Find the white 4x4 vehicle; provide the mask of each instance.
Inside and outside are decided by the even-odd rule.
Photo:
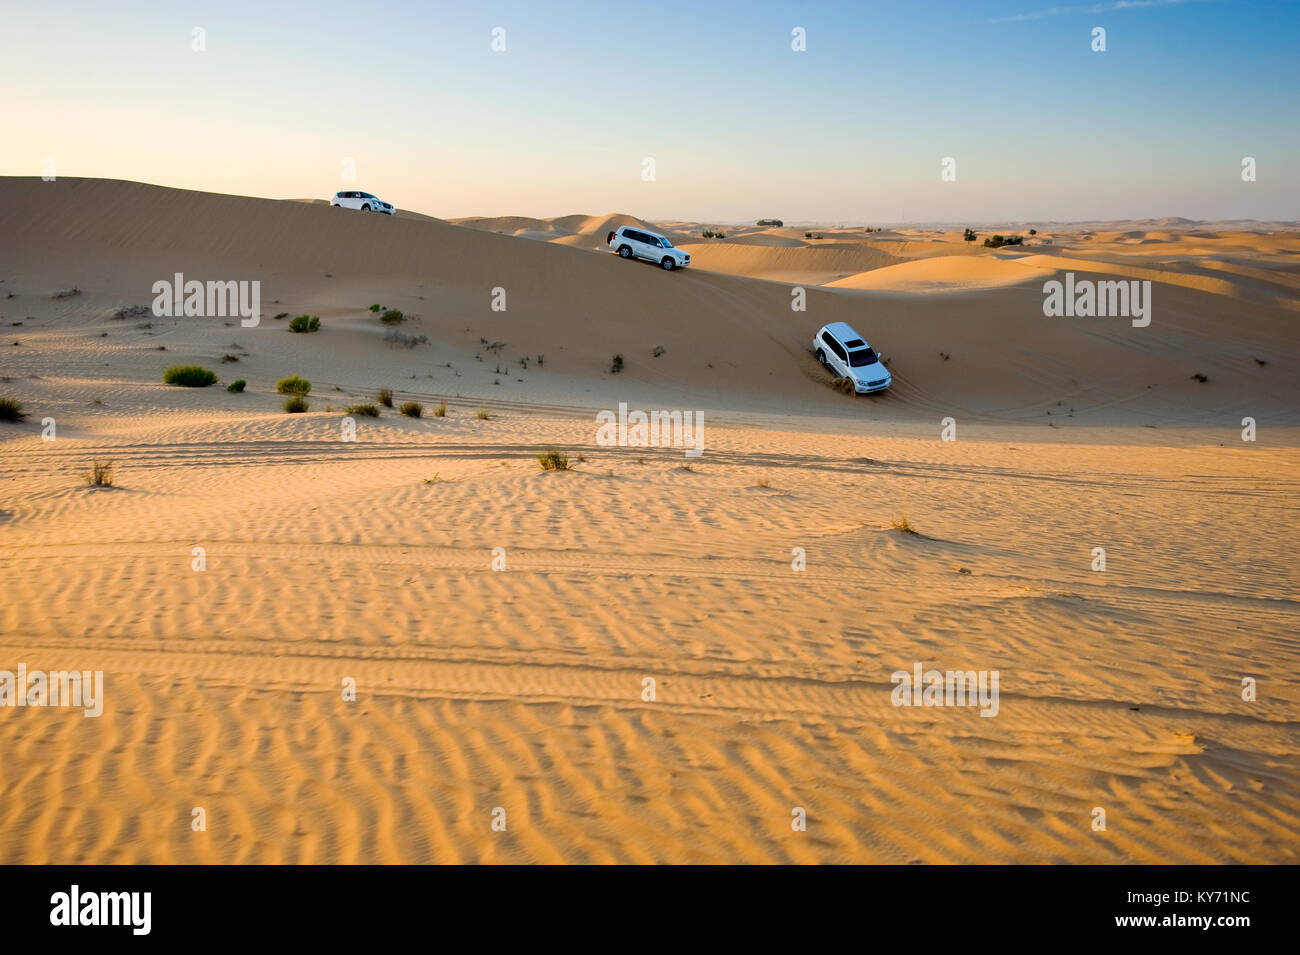
[[[666,236],[627,226],[621,226],[608,234],[607,242],[623,259],[640,258],[658,263],[666,270],[688,266],[690,262],[690,255],[675,247]]]
[[[395,215],[395,210],[392,204],[383,201],[369,193],[358,191],[340,191],[335,194],[330,203],[331,207],[350,208],[368,212],[372,211]]]
[[[892,377],[876,353],[862,337],[848,323],[838,322],[823,326],[813,341],[813,350],[820,362],[836,374],[851,380],[857,393],[862,394],[888,389],[892,382]]]

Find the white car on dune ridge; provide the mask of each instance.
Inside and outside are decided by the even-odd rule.
[[[621,226],[607,234],[607,242],[612,250],[625,259],[639,258],[657,263],[664,269],[670,271],[676,268],[687,267],[690,263],[690,254],[676,248],[665,235],[627,226]]]
[[[369,193],[353,190],[336,192],[330,203],[331,207],[348,208],[368,212],[378,212],[390,215],[396,215],[394,206]]]

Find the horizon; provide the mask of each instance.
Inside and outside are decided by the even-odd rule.
[[[83,2],[11,10],[2,40],[12,101],[0,175],[41,175],[50,159],[55,176],[120,179],[266,198],[325,197],[342,188],[365,189],[407,209],[446,219],[511,215],[551,218],[579,209],[614,209],[653,220],[741,223],[768,216],[791,222],[942,223],[1117,221],[1182,217],[1202,221],[1300,221],[1300,133],[1291,122],[1300,85],[1290,63],[1300,23],[1296,4],[1163,0],[1055,8],[1030,0],[1009,15],[1004,4],[945,2],[907,9],[780,3],[733,5],[698,11],[676,0],[656,6],[675,15],[659,18],[637,8],[584,4],[559,12],[511,2],[466,9],[399,2],[377,5],[359,17],[341,3],[272,12],[243,0],[212,11],[136,0],[111,10]],[[630,93],[611,64],[620,57],[653,64],[662,78]],[[1105,28],[1106,50],[1091,50],[1093,27]],[[1242,181],[1246,156],[1257,165],[1256,181]],[[654,181],[642,179],[646,158],[654,159]],[[795,51],[794,29],[804,29],[805,49]],[[1187,71],[1187,62],[1215,63],[1214,69]],[[1036,144],[1022,156],[1006,144]],[[948,157],[955,180],[940,178]]]
[[[912,220],[901,222],[886,220],[873,222],[789,220],[783,219],[781,228],[856,229],[873,227],[887,229],[899,228],[944,230],[968,227],[986,228],[1005,227],[1068,227],[1135,225],[1172,227],[1180,226],[1255,225],[1300,228],[1300,220],[1235,218],[1229,219],[1197,219],[1171,214],[1136,218],[1057,220],[950,220],[946,221]],[[398,206],[398,210],[445,221],[451,224],[500,218],[532,219],[542,222],[577,216],[596,218],[619,215],[629,215],[649,222],[742,228],[752,228],[758,224],[755,220],[704,219],[670,215],[661,217],[638,216],[626,210],[595,212],[580,210],[544,216],[532,216],[509,214],[455,216],[445,219],[434,214]],[[258,196],[241,193],[229,193],[137,180],[79,176],[59,176],[62,180],[117,182],[160,188],[265,200],[275,202],[327,203],[329,199],[298,196]],[[0,175],[0,179],[36,179],[41,177]]]

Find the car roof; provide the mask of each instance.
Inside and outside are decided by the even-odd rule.
[[[639,226],[626,226],[626,225],[619,228],[623,230],[631,229],[658,238],[666,238],[666,236],[643,227]]]
[[[830,332],[830,334],[843,344],[844,343],[859,338],[866,342],[866,338],[855,331],[848,323],[842,322],[834,322],[826,325],[824,330]]]

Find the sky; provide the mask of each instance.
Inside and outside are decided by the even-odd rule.
[[[272,198],[326,198],[341,188],[368,190],[403,208],[441,217],[625,212],[651,219],[730,223],[775,216],[789,223],[1039,222],[1180,216],[1197,219],[1300,220],[1300,3],[1231,0],[1133,0],[1070,5],[1068,0],[866,2],[654,0],[650,2],[249,2],[0,0],[0,176],[42,175],[102,177]],[[1241,179],[1245,156],[1255,159],[1255,182]],[[1093,50],[1096,27],[1105,29],[1105,51]],[[804,31],[806,49],[794,50],[796,27]]]

